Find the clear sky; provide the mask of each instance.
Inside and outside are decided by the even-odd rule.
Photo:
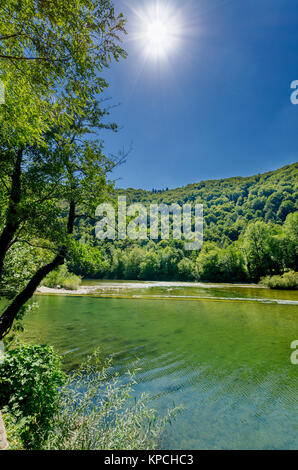
[[[128,20],[127,27],[128,34],[123,43],[129,54],[127,59],[112,65],[105,75],[110,87],[106,95],[111,97],[113,103],[120,103],[119,107],[112,110],[112,117],[122,128],[117,135],[104,133],[106,151],[116,154],[122,148],[131,149],[127,162],[114,172],[118,187],[129,187],[149,189],[173,188],[207,179],[215,179],[233,176],[246,176],[272,170],[297,161],[298,147],[298,107],[290,103],[291,82],[298,79],[298,0],[159,0],[163,13],[165,6],[175,15],[175,43],[167,49],[165,55],[159,58],[148,56],[145,43],[148,38],[141,33],[148,24],[148,12],[156,0],[114,0],[117,11],[123,11]],[[174,34],[170,31],[162,40],[170,42]]]

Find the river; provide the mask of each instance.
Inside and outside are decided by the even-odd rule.
[[[137,363],[141,369],[137,375],[136,395],[146,391],[152,398],[152,404],[162,415],[173,403],[184,406],[184,410],[172,425],[167,427],[163,442],[164,449],[297,449],[297,379],[298,365],[291,364],[291,343],[298,338],[298,293],[289,291],[273,291],[254,286],[210,285],[175,283],[91,281],[85,283],[87,287],[97,287],[90,295],[37,295],[34,299],[40,307],[27,315],[25,322],[25,340],[53,345],[63,355],[64,365],[67,370],[79,365],[95,348],[100,347],[103,355],[108,356],[113,355],[115,368],[123,375]]]

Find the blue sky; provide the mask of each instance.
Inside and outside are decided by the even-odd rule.
[[[123,43],[129,54],[127,59],[111,66],[105,76],[110,85],[106,95],[112,98],[113,103],[121,103],[112,112],[112,119],[122,127],[118,135],[103,133],[106,151],[115,154],[122,148],[131,149],[127,162],[114,172],[118,187],[155,188],[177,187],[207,179],[215,179],[233,176],[246,176],[272,170],[297,161],[298,147],[298,107],[290,103],[290,85],[293,80],[298,80],[298,1],[292,0],[158,0],[180,10],[182,30],[179,46],[169,54],[168,60],[157,62],[151,59],[144,61],[144,53],[139,41],[133,40],[137,19],[131,7],[145,10],[154,0],[114,0],[117,11],[123,11],[128,20],[127,26],[128,34]]]

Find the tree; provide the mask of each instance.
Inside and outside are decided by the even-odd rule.
[[[44,107],[51,111],[49,120],[43,120],[42,113],[39,132],[26,134],[27,130],[25,124],[25,138],[22,132],[22,121],[11,121],[6,105],[1,117],[5,125],[0,134],[0,144],[1,156],[0,173],[4,203],[1,207],[4,222],[0,236],[0,276],[3,271],[6,256],[16,243],[21,242],[45,251],[46,264],[42,264],[32,276],[26,286],[22,287],[0,318],[0,339],[9,332],[18,313],[47,274],[64,263],[74,239],[74,226],[77,218],[91,215],[100,201],[107,196],[111,186],[106,180],[106,175],[116,165],[116,159],[104,156],[102,141],[92,138],[93,132],[103,127],[117,131],[116,124],[105,124],[103,118],[109,110],[98,105],[98,93],[108,84],[98,76],[98,71],[107,64],[112,55],[117,61],[120,55],[125,56],[124,51],[120,48],[117,33],[123,31],[124,20],[121,15],[116,18],[110,1],[88,0],[77,1],[75,7],[69,6],[68,14],[61,18],[62,1],[56,0],[49,12],[44,9],[44,2],[27,2],[29,10],[36,15],[31,22],[32,31],[23,31],[20,27],[25,13],[19,11],[19,2],[10,2],[7,8],[14,19],[14,30],[21,33],[12,36],[8,31],[1,32],[1,41],[17,40],[12,50],[20,52],[12,59],[8,46],[0,49],[0,59],[7,60],[12,67],[17,67],[16,62],[26,63],[30,60],[34,61],[33,72],[25,64],[23,81],[34,75],[34,93],[32,99],[36,112]],[[59,46],[55,49],[58,39],[69,52],[63,68],[60,63]],[[40,27],[34,27],[44,19],[46,24],[44,37]],[[16,134],[8,139],[7,131],[9,123]],[[34,56],[21,56],[32,49],[37,52]],[[65,216],[61,218],[61,201],[64,201]],[[67,27],[65,20],[70,14],[71,26]],[[46,54],[40,58],[43,47]],[[25,94],[27,99],[29,93],[26,87]],[[43,95],[41,89],[47,91]],[[51,21],[54,25],[52,32]]]
[[[151,250],[146,253],[145,259],[140,264],[140,271],[139,278],[143,280],[153,280],[158,279],[158,276],[160,267],[157,254],[152,250]]]
[[[248,225],[243,238],[242,246],[245,254],[248,271],[252,280],[259,281],[261,277],[275,272],[275,270],[279,270],[279,266],[277,260],[280,254],[278,240],[274,237],[278,231],[273,226],[262,221],[257,221]]]
[[[125,32],[123,15],[115,16],[114,8],[109,0],[78,0],[75,4],[57,0],[50,2],[29,0],[25,3],[18,0],[10,0],[0,7],[0,14],[7,20],[1,25],[0,36],[0,58],[1,78],[5,85],[5,104],[0,107],[0,149],[1,155],[0,178],[10,195],[8,204],[0,218],[6,220],[6,225],[0,236],[0,275],[5,254],[9,248],[13,236],[19,228],[18,214],[21,203],[21,180],[22,166],[27,165],[28,149],[32,156],[32,149],[35,145],[47,147],[45,136],[53,126],[67,126],[73,118],[73,114],[81,113],[90,97],[94,97],[108,85],[99,74],[114,56],[116,60],[126,55],[119,43],[119,33]],[[37,169],[33,164],[33,159],[29,156],[31,173],[33,177],[28,183],[28,188],[34,187],[40,168],[40,158],[37,162]],[[71,94],[73,99],[69,107],[65,102]],[[52,184],[56,182],[53,177],[56,167],[52,171]],[[42,164],[51,165],[49,158]]]
[[[112,186],[106,179],[107,173],[111,171],[117,162],[112,158],[107,158],[102,151],[102,142],[95,139],[91,139],[89,133],[96,127],[100,127],[100,121],[102,114],[97,108],[97,104],[92,102],[92,107],[88,106],[83,113],[75,117],[72,123],[66,128],[53,129],[51,135],[47,136],[48,145],[46,149],[39,149],[41,158],[45,153],[46,158],[50,155],[55,161],[55,155],[59,155],[59,165],[56,171],[60,178],[60,182],[56,185],[54,196],[51,190],[41,203],[44,208],[43,214],[47,214],[47,221],[40,217],[32,217],[32,226],[15,236],[14,242],[21,241],[37,247],[46,251],[46,257],[49,258],[49,253],[55,252],[55,257],[38,269],[27,284],[17,295],[3,313],[0,320],[0,328],[4,335],[10,330],[13,320],[22,306],[27,302],[46,275],[64,263],[69,252],[73,249],[74,239],[74,227],[76,220],[82,217],[92,217],[98,204],[104,199],[111,190]],[[65,209],[65,217],[58,217],[62,210],[61,201],[64,201]],[[20,217],[20,223],[26,228],[26,222]],[[37,244],[27,239],[34,236]],[[52,187],[49,185],[48,190]]]
[[[218,276],[218,260],[220,248],[213,242],[205,242],[196,260],[197,270],[199,279],[204,280],[216,280]]]
[[[191,260],[187,258],[182,258],[184,259],[180,260],[177,266],[179,280],[184,281],[192,281],[196,279],[196,269],[195,265]]]
[[[5,65],[5,69],[1,69],[5,75],[7,66],[10,65],[15,74],[24,76],[27,83],[34,87],[48,89],[56,89],[71,79],[79,76],[83,80],[93,79],[94,71],[101,71],[103,66],[107,64],[112,55],[117,61],[124,53],[119,40],[119,33],[125,32],[123,15],[115,16],[114,7],[110,0],[77,0],[73,2],[66,2],[62,0],[53,0],[49,2],[42,0],[7,0],[0,5],[0,16],[6,20],[1,23],[0,36],[0,55],[1,65]]]
[[[283,227],[283,237],[284,267],[293,269],[297,271],[298,269],[298,212],[288,215],[286,219],[285,223]]]

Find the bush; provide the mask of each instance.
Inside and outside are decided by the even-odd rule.
[[[66,266],[63,265],[49,273],[43,281],[42,284],[43,286],[51,288],[63,288],[71,290],[76,290],[81,283],[81,278],[75,274],[69,273]]]
[[[158,445],[160,438],[165,426],[179,409],[173,409],[162,419],[157,417],[155,410],[148,408],[148,398],[144,394],[137,400],[132,400],[131,396],[135,382],[133,374],[128,374],[127,384],[121,383],[117,374],[111,374],[111,362],[107,361],[101,364],[97,354],[95,363],[90,358],[86,364],[70,375],[67,381],[60,391],[59,396],[59,408],[52,422],[52,428],[42,449],[53,450],[130,450],[155,449]]]
[[[126,383],[121,383],[117,373],[111,372],[111,361],[100,362],[98,353],[93,356],[77,370],[69,374],[67,379],[61,368],[61,362],[50,347],[33,345],[20,347],[9,352],[0,368],[0,408],[4,407],[3,412],[11,449],[88,450],[124,450],[155,449],[158,445],[165,426],[179,409],[174,407],[164,418],[158,418],[155,410],[148,407],[148,398],[145,394],[136,400],[132,400],[133,385],[135,384],[134,375],[129,373]]]
[[[65,374],[61,371],[61,363],[59,358],[50,346],[27,345],[23,345],[14,349],[5,354],[3,362],[0,365],[0,407],[9,412],[15,419],[25,448],[39,448],[42,441],[46,438],[50,428],[52,419],[58,407],[58,388],[62,385],[66,378]]]
[[[272,289],[282,289],[297,290],[298,288],[298,273],[293,271],[289,271],[280,276],[278,275],[272,276],[268,276],[262,279],[260,283]]]

